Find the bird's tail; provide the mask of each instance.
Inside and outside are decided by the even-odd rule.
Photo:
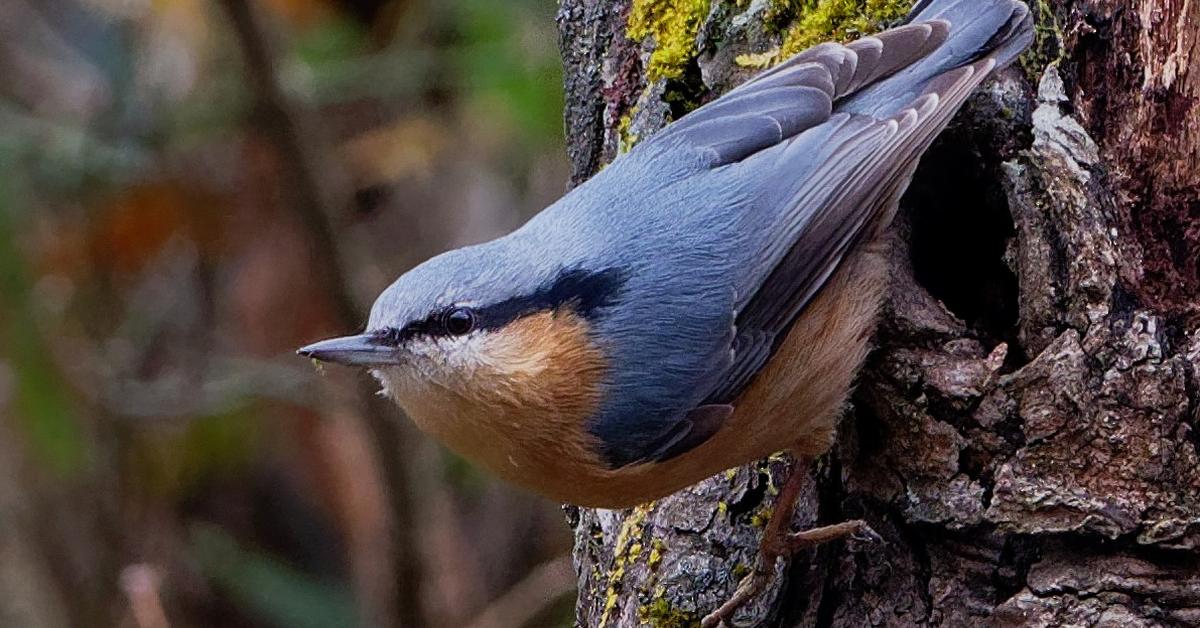
[[[1019,0],[919,0],[905,23],[914,23],[942,20],[950,24],[946,41],[929,55],[899,72],[860,91],[842,103],[841,110],[885,117],[898,107],[903,107],[924,91],[926,84],[945,73],[985,58],[995,59],[997,68],[1010,64],[1033,40],[1033,21],[1027,6]]]

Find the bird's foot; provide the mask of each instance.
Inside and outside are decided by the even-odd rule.
[[[804,549],[829,542],[843,539],[858,543],[881,543],[883,539],[864,520],[851,520],[845,522],[788,534],[772,539],[764,538],[762,552],[781,556],[790,556]]]
[[[737,610],[766,588],[772,578],[776,561],[781,557],[789,557],[802,550],[832,541],[845,539],[855,543],[882,543],[883,539],[864,520],[852,520],[845,522],[798,532],[775,535],[768,535],[764,537],[754,571],[742,580],[733,596],[720,607],[705,617],[701,623],[701,628],[716,628],[727,625]]]

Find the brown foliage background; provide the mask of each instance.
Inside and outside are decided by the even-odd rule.
[[[318,370],[292,353],[302,343],[359,330],[370,302],[395,276],[437,251],[502,234],[560,194],[568,171],[562,148],[560,67],[549,0],[511,2],[404,0],[10,0],[0,6],[0,412],[0,626],[512,626],[563,622],[570,599],[569,538],[558,506],[492,482],[411,431],[397,410],[376,400],[369,379],[341,369]]]

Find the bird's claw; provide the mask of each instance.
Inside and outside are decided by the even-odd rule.
[[[848,545],[855,550],[860,549],[865,545],[873,545],[885,543],[883,537],[875,532],[865,521],[857,520],[853,522],[857,525],[847,538]]]
[[[733,596],[719,608],[705,617],[701,623],[701,628],[718,628],[727,624],[737,610],[765,588],[773,575],[775,558],[789,556],[803,549],[838,539],[845,539],[850,546],[884,543],[884,539],[863,520],[854,520],[789,534],[780,539],[765,538],[754,571],[742,580]]]

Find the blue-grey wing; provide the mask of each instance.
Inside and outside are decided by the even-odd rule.
[[[801,52],[779,65],[759,75],[677,121],[645,144],[685,143],[705,155],[711,168],[739,161],[826,122],[833,113],[834,102],[906,67],[936,49],[947,37],[947,25],[943,22],[906,26],[847,44],[825,43]]]
[[[706,399],[706,403],[731,403],[770,359],[792,324],[863,237],[888,221],[912,175],[918,159],[972,89],[991,68],[990,60],[946,75],[937,92],[925,93],[908,108],[887,119],[838,112],[826,123],[763,155],[773,167],[805,173],[796,180],[770,181],[761,202],[794,204],[797,209],[770,227],[791,240],[769,242],[762,252],[762,267],[771,269],[738,306],[733,361]],[[766,169],[753,162],[757,155],[738,165],[748,168]]]
[[[701,384],[708,389],[695,410],[682,410],[671,419],[644,424],[636,438],[624,438],[619,430],[598,430],[614,464],[674,457],[704,441],[722,426],[717,408],[728,408],[768,361],[788,329],[865,233],[890,217],[921,155],[974,88],[1000,63],[1006,62],[1027,45],[1030,26],[1025,6],[1012,0],[999,0],[984,7],[961,0],[934,1],[921,6],[941,11],[940,15],[954,20],[977,9],[990,17],[984,24],[971,17],[971,41],[960,41],[947,20],[911,24],[845,45],[823,44],[802,53],[681,119],[644,144],[687,145],[700,154],[709,169],[731,171],[755,198],[740,208],[746,229],[753,232],[753,256],[732,282],[734,327],[727,340],[728,359],[718,360]],[[904,94],[904,100],[888,102],[892,94]],[[940,5],[955,2],[951,12]]]
[[[614,186],[610,178],[629,176],[631,167],[651,168],[659,160],[699,162],[698,183],[673,187],[654,202],[659,205],[708,213],[712,220],[695,226],[709,240],[717,224],[737,223],[740,231],[733,235],[761,259],[744,259],[715,275],[704,275],[708,265],[696,259],[676,264],[662,256],[697,247],[694,242],[670,246],[656,257],[655,265],[693,268],[694,282],[683,282],[705,292],[681,301],[673,294],[657,294],[658,306],[667,313],[682,307],[687,312],[667,323],[673,326],[701,321],[724,325],[723,333],[688,334],[691,345],[674,344],[665,354],[653,333],[621,356],[638,363],[635,374],[652,362],[660,370],[634,382],[617,382],[618,395],[592,428],[610,465],[617,466],[653,459],[668,459],[703,442],[722,426],[729,403],[700,403],[750,364],[756,367],[770,357],[771,337],[738,324],[737,315],[763,287],[767,274],[804,235],[811,210],[800,197],[813,167],[790,163],[805,147],[829,140],[856,147],[851,158],[871,149],[855,143],[872,140],[866,117],[851,124],[833,113],[833,103],[847,92],[890,75],[936,47],[945,38],[945,24],[907,26],[879,38],[867,38],[848,45],[824,44],[804,52],[693,112],[638,146],[618,169],[617,163],[594,180],[606,189]],[[714,197],[717,180],[741,189],[738,207]],[[720,214],[755,214],[767,222],[747,227],[743,219]],[[781,180],[799,185],[799,189],[774,190]],[[833,165],[846,152],[829,145]],[[742,167],[761,171],[746,177],[729,169]],[[622,329],[612,329],[609,335],[625,337]],[[691,197],[692,188],[705,190]],[[753,267],[758,275],[743,273]],[[656,172],[638,173],[653,178]],[[679,280],[664,282],[679,287]]]
[[[770,242],[766,250],[771,273],[739,304],[733,361],[705,402],[709,404],[731,403],[768,361],[792,324],[864,234],[888,222],[922,155],[971,93],[997,65],[1008,62],[1029,44],[1032,26],[1025,5],[1007,0],[982,6],[961,1],[948,7],[928,2],[920,7],[954,19],[966,32],[955,32],[948,43],[925,53],[919,64],[911,62],[887,80],[860,83],[835,104],[835,112],[826,123],[751,157],[738,166],[761,172],[770,169],[756,160],[771,161],[779,171],[803,173],[793,182],[785,176],[771,176],[762,199],[769,204],[783,200],[782,240]],[[904,29],[881,34],[885,50],[890,49],[888,35]],[[934,40],[941,39],[935,32],[948,22],[933,22]],[[896,93],[904,96],[886,106]],[[776,246],[787,250],[778,256]]]

